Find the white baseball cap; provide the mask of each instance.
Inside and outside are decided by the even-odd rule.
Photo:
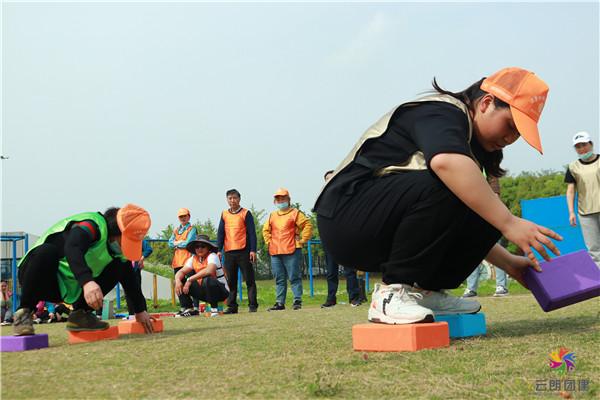
[[[592,141],[590,136],[588,132],[584,131],[581,131],[576,133],[573,137],[573,146],[574,146],[580,143],[587,143]]]

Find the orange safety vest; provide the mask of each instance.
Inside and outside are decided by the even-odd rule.
[[[190,257],[190,253],[184,248],[182,249],[176,247],[174,253],[172,263],[172,267],[175,268],[182,267],[187,259]],[[192,228],[191,223],[190,226],[180,234],[178,232],[180,228],[176,228],[173,233],[174,233],[174,240],[176,241],[187,240],[188,235]]]
[[[197,273],[208,266],[208,257],[201,261],[197,255],[193,255],[192,265],[195,273]],[[203,278],[199,278],[198,280],[198,284],[201,284]],[[216,278],[216,271],[212,274],[212,277]]]
[[[223,211],[222,216],[224,223],[224,251],[228,251],[244,249],[246,246],[246,225],[245,220],[248,210],[243,208],[238,213],[232,213],[228,210]]]
[[[270,214],[269,221],[271,229],[271,240],[269,244],[269,255],[291,254],[295,252],[296,248],[296,220],[299,213],[299,209],[292,209],[291,211],[279,216],[278,211],[274,211]]]

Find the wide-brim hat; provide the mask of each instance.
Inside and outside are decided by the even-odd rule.
[[[196,239],[188,243],[186,247],[187,251],[193,254],[195,254],[195,250],[200,244],[204,244],[209,246],[214,252],[217,252],[218,250],[217,246],[213,243],[212,243],[207,235],[198,235]]]

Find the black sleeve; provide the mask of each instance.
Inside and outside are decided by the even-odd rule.
[[[576,182],[576,180],[575,179],[571,173],[569,168],[567,168],[567,170],[565,174],[564,182],[567,183],[571,183],[575,184]]]
[[[223,248],[224,244],[224,238],[225,234],[224,229],[224,225],[223,214],[221,214],[221,215],[217,232],[217,247],[220,252]]]
[[[428,167],[433,157],[438,154],[443,153],[454,153],[463,154],[473,159],[468,140],[468,120],[466,115],[454,105],[438,102],[424,104],[416,107],[414,119],[413,128],[410,132],[414,142],[423,153]]]
[[[245,222],[246,224],[247,236],[249,244],[249,251],[252,252],[256,252],[257,244],[257,240],[255,226],[253,217],[250,211],[248,211],[246,215]]]
[[[140,283],[138,280],[135,272],[130,261],[115,260],[123,263],[117,267],[120,272],[119,277],[119,281],[122,285],[124,290],[127,295],[127,299],[132,301],[132,304],[135,314],[147,310],[146,300],[143,294]]]
[[[85,255],[94,242],[89,232],[82,228],[75,225],[73,228],[65,232],[65,238],[64,251],[65,257],[73,274],[78,283],[82,286],[89,281],[93,280],[92,272],[84,258]]]

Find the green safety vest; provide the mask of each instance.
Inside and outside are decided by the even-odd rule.
[[[57,233],[62,232],[74,223],[86,220],[93,220],[100,229],[100,237],[87,251],[84,257],[87,264],[91,270],[94,278],[98,277],[107,265],[119,256],[112,256],[108,249],[108,234],[107,223],[101,213],[97,212],[85,212],[68,217],[58,222],[46,231],[38,240],[35,244],[20,261],[19,266],[31,251],[45,242],[50,235]],[[74,276],[65,257],[59,260],[59,265],[57,273],[59,287],[61,296],[66,303],[72,304],[81,296],[82,288]]]

